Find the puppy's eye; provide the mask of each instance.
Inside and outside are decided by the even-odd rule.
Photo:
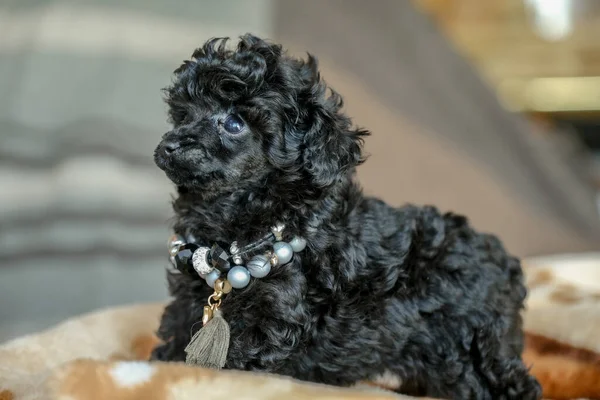
[[[239,133],[243,130],[244,126],[244,122],[242,120],[239,116],[232,114],[227,117],[224,121],[222,125],[224,130],[229,133],[231,134],[235,134]]]

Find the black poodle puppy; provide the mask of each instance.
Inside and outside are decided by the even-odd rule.
[[[232,332],[225,368],[276,373],[303,380],[343,386],[387,378],[397,392],[453,399],[539,399],[541,389],[522,361],[523,339],[521,312],[526,294],[520,262],[508,254],[495,236],[475,232],[464,217],[427,207],[407,206],[396,208],[364,195],[354,178],[356,168],[363,160],[361,150],[366,131],[352,127],[351,120],[341,111],[342,99],[321,80],[315,58],[299,59],[286,55],[281,46],[245,34],[233,50],[227,47],[227,39],[211,39],[176,70],[174,82],[165,92],[173,129],[165,134],[155,153],[155,162],[177,186],[174,232],[202,244],[225,243],[250,243],[270,232],[270,227],[283,222],[285,241],[295,236],[305,239],[307,246],[285,265],[274,266],[267,277],[252,279],[245,288],[235,289],[222,300],[221,311]],[[185,347],[202,324],[203,307],[213,290],[201,276],[170,272],[168,278],[173,301],[167,306],[157,335],[165,342],[153,351],[153,360],[185,361]]]

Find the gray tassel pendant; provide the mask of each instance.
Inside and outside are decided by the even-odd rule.
[[[223,368],[226,362],[230,341],[230,329],[228,324],[223,317],[219,309],[223,294],[231,292],[231,285],[225,280],[219,278],[215,284],[215,293],[209,297],[208,305],[204,307],[203,323],[203,327],[192,337],[190,342],[185,349],[186,355],[186,364],[190,364],[213,369],[219,369]]]
[[[229,347],[230,335],[229,327],[218,309],[214,311],[212,319],[195,334],[185,349],[186,355],[186,364],[190,364],[213,369],[220,369],[224,367],[226,360]]]

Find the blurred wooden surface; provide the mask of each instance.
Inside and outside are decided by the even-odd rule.
[[[571,32],[563,39],[555,41],[545,40],[536,34],[531,14],[522,0],[413,0],[421,9],[431,15],[458,50],[477,66],[484,79],[496,88],[508,107],[519,110],[549,112],[572,111],[600,111],[600,55],[600,1],[578,0],[572,2],[575,21]]]

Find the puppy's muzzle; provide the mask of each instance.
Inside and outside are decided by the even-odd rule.
[[[179,141],[166,139],[166,140],[161,141],[155,150],[154,156],[155,162],[159,168],[164,170],[170,163],[173,157],[173,154],[181,147],[181,143]]]
[[[158,152],[159,151],[161,156],[166,157],[168,157],[179,148],[181,147],[180,143],[175,141],[167,140],[168,141],[163,141],[159,146]]]

